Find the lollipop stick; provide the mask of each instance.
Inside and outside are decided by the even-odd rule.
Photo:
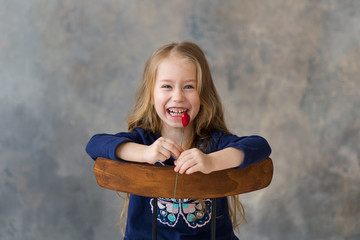
[[[182,147],[183,140],[185,127],[187,126],[190,120],[190,117],[185,111],[182,116],[182,120],[183,128],[181,142],[180,146]],[[174,198],[175,200],[176,192],[178,177],[178,173],[177,171],[176,177],[174,191]]]
[[[175,186],[174,193],[174,198],[175,200],[177,186],[178,176],[178,171],[176,174]],[[183,138],[184,134],[184,131],[185,127],[183,127],[183,131],[181,141],[181,145],[180,146],[182,147]]]

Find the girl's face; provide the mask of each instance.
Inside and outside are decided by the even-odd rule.
[[[177,56],[170,56],[161,61],[157,70],[153,94],[155,110],[162,121],[165,127],[182,128],[182,124],[181,117],[184,112],[188,113],[190,117],[190,124],[197,115],[200,108],[200,98],[197,89],[197,73],[195,64],[188,60]]]

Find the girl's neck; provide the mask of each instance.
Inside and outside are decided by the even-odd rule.
[[[174,141],[180,146],[181,144],[181,139],[182,141],[182,145],[181,147],[183,148],[188,145],[189,141],[191,141],[193,128],[192,125],[189,124],[185,129],[181,128],[177,128],[163,127],[162,131],[161,133],[162,137],[170,139]],[[183,135],[183,129],[184,131],[184,136],[181,135]],[[182,138],[182,136],[183,137],[183,141]]]

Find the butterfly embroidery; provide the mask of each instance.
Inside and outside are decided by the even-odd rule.
[[[211,219],[211,213],[212,203],[211,199],[204,199],[205,208],[202,212],[203,205],[197,200],[193,199],[176,199],[158,198],[158,202],[157,217],[158,221],[171,227],[174,227],[177,223],[180,217],[182,217],[189,227],[194,228],[201,227],[208,223]],[[151,209],[153,212],[153,199],[150,200]]]

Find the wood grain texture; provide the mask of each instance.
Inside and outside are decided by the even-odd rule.
[[[124,162],[115,161],[103,158],[98,158],[95,162],[94,169],[94,173],[98,184],[102,187],[116,191],[134,194],[142,196],[152,197],[173,198],[175,184],[176,174],[173,170],[174,166],[163,166]],[[206,174],[198,172],[190,175],[183,174],[179,174],[176,194],[176,198],[212,198],[228,196],[240,194],[258,190],[267,187],[271,182],[273,174],[273,164],[271,158],[265,160],[249,166],[244,169],[229,169]]]

